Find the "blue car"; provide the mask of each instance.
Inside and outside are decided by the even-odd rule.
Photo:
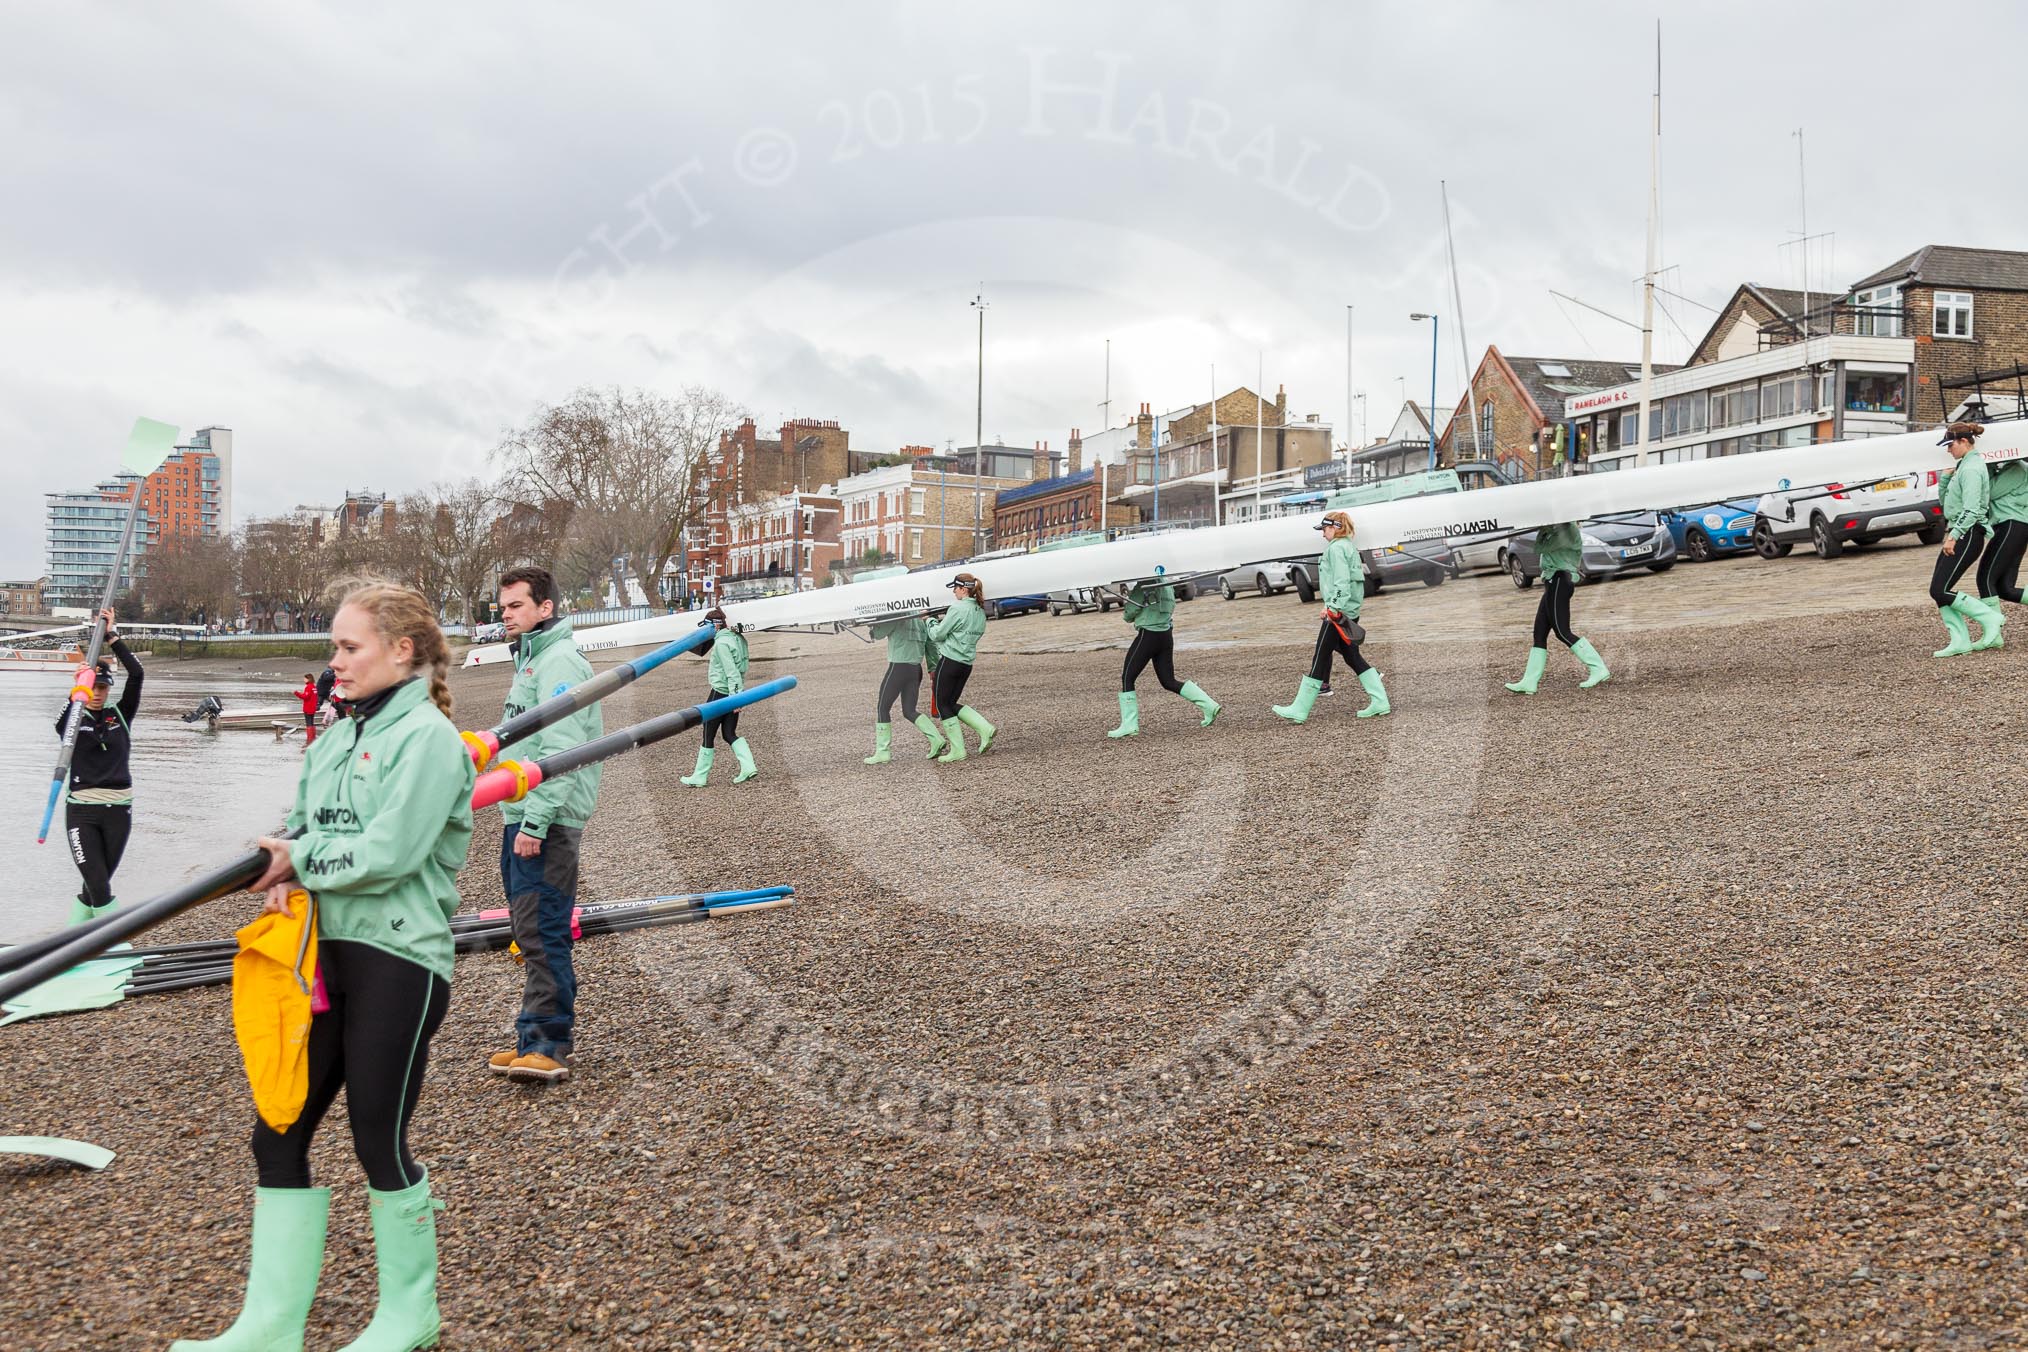
[[[1673,537],[1678,553],[1692,561],[1703,562],[1723,556],[1752,550],[1756,507],[1752,501],[1733,500],[1701,507],[1661,513],[1660,518]]]

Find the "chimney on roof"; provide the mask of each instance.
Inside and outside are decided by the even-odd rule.
[[[1070,432],[1068,444],[1068,474],[1074,476],[1083,470],[1081,429],[1072,428]]]
[[[1276,425],[1281,426],[1288,425],[1286,386],[1283,384],[1278,386],[1278,391],[1275,403],[1277,412]]]
[[[1152,415],[1148,403],[1142,402],[1136,421],[1136,427],[1134,444],[1137,448],[1152,449],[1154,432]]]

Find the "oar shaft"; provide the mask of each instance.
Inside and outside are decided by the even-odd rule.
[[[482,767],[504,748],[593,705],[680,654],[700,646],[712,637],[714,630],[702,627],[645,655],[594,676],[487,731],[470,734],[466,740],[476,763]]]

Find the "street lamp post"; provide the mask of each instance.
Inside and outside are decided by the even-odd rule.
[[[1413,321],[1430,320],[1432,324],[1432,350],[1429,416],[1430,440],[1430,458],[1428,468],[1433,471],[1436,467],[1437,457],[1437,430],[1435,426],[1435,398],[1438,352],[1438,336],[1440,325],[1439,314],[1415,312],[1408,317]]]
[[[975,486],[974,493],[975,521],[972,549],[974,555],[979,554],[982,527],[983,465],[983,330],[985,313],[989,306],[983,299],[982,290],[970,304],[978,311],[978,338],[977,401],[975,407]]]

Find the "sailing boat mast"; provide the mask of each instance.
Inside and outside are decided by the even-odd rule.
[[[1646,265],[1643,282],[1643,302],[1639,424],[1637,445],[1653,445],[1657,440],[1652,415],[1652,356],[1655,300],[1654,296],[1657,261],[1659,203],[1658,172],[1661,117],[1661,53],[1660,22],[1656,26],[1656,54],[1655,85],[1652,106],[1650,175],[1646,245]],[[1642,463],[1637,455],[1634,464]]]

